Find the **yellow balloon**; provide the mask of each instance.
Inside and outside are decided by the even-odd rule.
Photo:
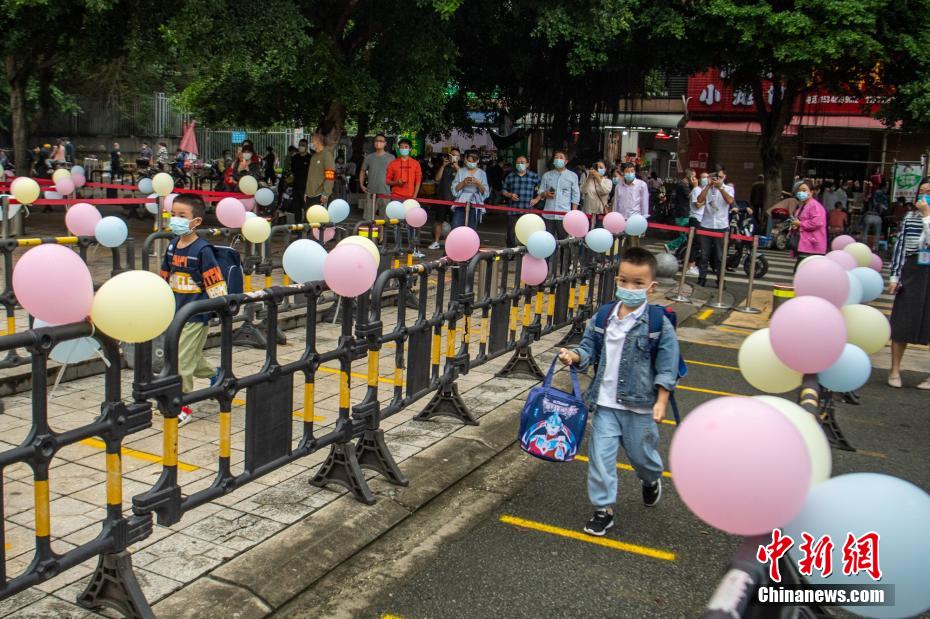
[[[783,364],[775,354],[770,342],[770,332],[767,328],[758,330],[746,338],[740,348],[738,355],[738,365],[743,376],[752,386],[761,391],[771,393],[784,393],[798,388],[802,381],[802,375]]]
[[[417,200],[411,198],[403,201],[403,206],[406,212],[421,206]]]
[[[152,183],[153,191],[160,196],[164,197],[171,193],[174,188],[174,182],[172,178],[168,173],[161,172],[152,177]]]
[[[106,281],[95,294],[91,309],[90,319],[100,331],[113,338],[124,342],[137,343],[153,339],[163,333],[171,322],[175,313],[175,301],[171,288],[164,279],[149,271],[134,270],[122,273]]]
[[[258,183],[254,176],[247,175],[240,178],[238,185],[240,190],[243,193],[249,195],[254,195],[258,189]]]
[[[373,256],[376,267],[380,264],[381,255],[379,249],[372,241],[367,238],[355,235],[357,236],[348,236],[336,245],[349,244],[356,244],[366,249]]]
[[[859,242],[848,244],[844,249],[844,250],[852,255],[856,260],[858,267],[867,267],[870,265],[872,253],[868,246]]]
[[[71,174],[69,170],[62,168],[55,171],[52,176],[52,180],[56,183],[63,178],[67,178],[71,176]]]
[[[540,216],[532,213],[528,213],[519,217],[515,225],[515,233],[519,242],[524,245],[528,242],[529,237],[535,232],[545,230],[545,222]]]
[[[847,342],[860,348],[868,354],[874,354],[880,352],[887,344],[891,335],[891,329],[888,319],[876,308],[860,304],[853,304],[840,308],[847,328]]]
[[[330,221],[328,209],[321,205],[314,205],[309,207],[306,214],[307,221],[310,223],[327,223]]]
[[[823,482],[830,478],[832,467],[832,459],[829,443],[823,431],[813,415],[794,402],[779,397],[763,395],[753,397],[768,404],[783,414],[796,428],[806,444],[811,459],[811,485],[815,485]]]
[[[30,204],[36,200],[40,194],[40,189],[38,184],[33,178],[19,178],[12,189],[13,197],[19,202],[23,204]]]
[[[263,243],[271,236],[271,227],[268,221],[260,217],[248,217],[241,227],[242,236],[247,240],[253,243]]]

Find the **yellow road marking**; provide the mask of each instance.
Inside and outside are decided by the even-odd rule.
[[[508,515],[503,515],[498,519],[504,523],[519,527],[533,530],[622,551],[668,561],[673,561],[677,558],[674,553],[653,548],[622,542],[616,540],[594,537],[580,532],[553,526]]]
[[[246,404],[246,400],[241,399],[237,398],[232,399],[232,404],[235,406],[245,406]]]
[[[686,363],[701,366],[711,367],[716,368],[737,371],[739,371],[739,368],[735,366],[725,365],[712,363],[693,360],[685,359]]]
[[[706,389],[694,387],[690,387],[682,385],[678,385],[677,389],[682,390],[721,396],[748,397],[750,396],[743,394],[738,394],[729,392]]]
[[[856,453],[872,457],[881,458],[887,458],[886,454],[878,452],[870,451],[866,450],[856,449]]]
[[[158,463],[162,463],[162,457],[151,453],[140,451],[125,447],[122,447],[121,452],[123,456],[134,458],[150,462]],[[80,441],[81,444],[100,449],[105,449],[106,445],[103,441],[93,438],[88,438]],[[181,470],[189,472],[198,470],[201,467],[185,463],[179,461],[177,466]]]
[[[720,331],[745,335],[750,335],[756,332],[751,330],[735,328],[731,327],[725,327],[719,326],[716,328]]]
[[[704,321],[713,314],[714,310],[712,309],[706,309],[704,310],[698,314],[697,318],[702,321]]]
[[[740,346],[731,345],[727,344],[715,343],[697,340],[680,338],[679,341],[685,343],[705,346],[719,348],[734,350],[739,350]]]
[[[619,463],[619,461],[616,465],[617,469],[628,471],[634,471],[633,467],[625,463]],[[574,459],[575,460],[583,462],[589,462],[589,458],[585,456],[581,455],[576,455]],[[663,477],[671,478],[671,474],[666,471],[662,472]]]

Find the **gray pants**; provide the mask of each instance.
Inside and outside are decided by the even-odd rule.
[[[861,242],[867,243],[868,236],[875,236],[877,240],[881,238],[882,230],[882,220],[879,215],[872,213],[868,213],[863,217],[862,224]]]

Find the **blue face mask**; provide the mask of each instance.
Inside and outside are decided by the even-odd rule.
[[[602,167],[599,167],[597,168],[597,172],[600,176],[604,176],[606,173],[606,169]]]
[[[188,235],[191,231],[190,224],[190,220],[180,217],[170,217],[168,225],[173,234],[180,236]]]
[[[797,199],[798,200],[802,202],[806,201],[809,197],[809,196],[808,192],[798,191],[795,195]]]
[[[556,169],[561,169],[565,167],[566,163],[564,159],[554,159],[553,164]]]
[[[647,299],[647,289],[632,289],[624,288],[618,285],[616,289],[616,298],[623,304],[629,307],[637,307],[643,304]]]
[[[399,155],[404,157],[409,155],[410,153],[410,149],[408,148],[400,148],[398,151]]]
[[[635,179],[635,173],[624,173],[624,180],[627,182],[633,182]]]
[[[467,161],[466,162],[466,167],[469,169],[475,169],[477,166],[477,162]]]
[[[709,182],[709,180],[707,177],[704,177],[700,178],[700,185],[703,186],[707,186]]]
[[[930,194],[921,194],[917,196],[917,202],[923,201],[925,204],[930,205]]]
[[[523,163],[517,163],[516,166],[516,170],[521,173],[525,171],[527,166],[527,164]]]

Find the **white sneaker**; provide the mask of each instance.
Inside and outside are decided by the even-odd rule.
[[[178,421],[178,428],[184,425],[192,419],[192,412],[190,408],[186,406],[183,406],[177,417]]]
[[[433,243],[429,245],[428,249],[433,250],[438,250],[442,247],[441,246],[439,242],[433,242]]]
[[[692,276],[699,276],[699,269],[695,266],[693,266],[688,269],[687,274],[687,275]]]
[[[412,254],[414,258],[420,259],[425,257],[424,253],[418,250],[415,250]]]

